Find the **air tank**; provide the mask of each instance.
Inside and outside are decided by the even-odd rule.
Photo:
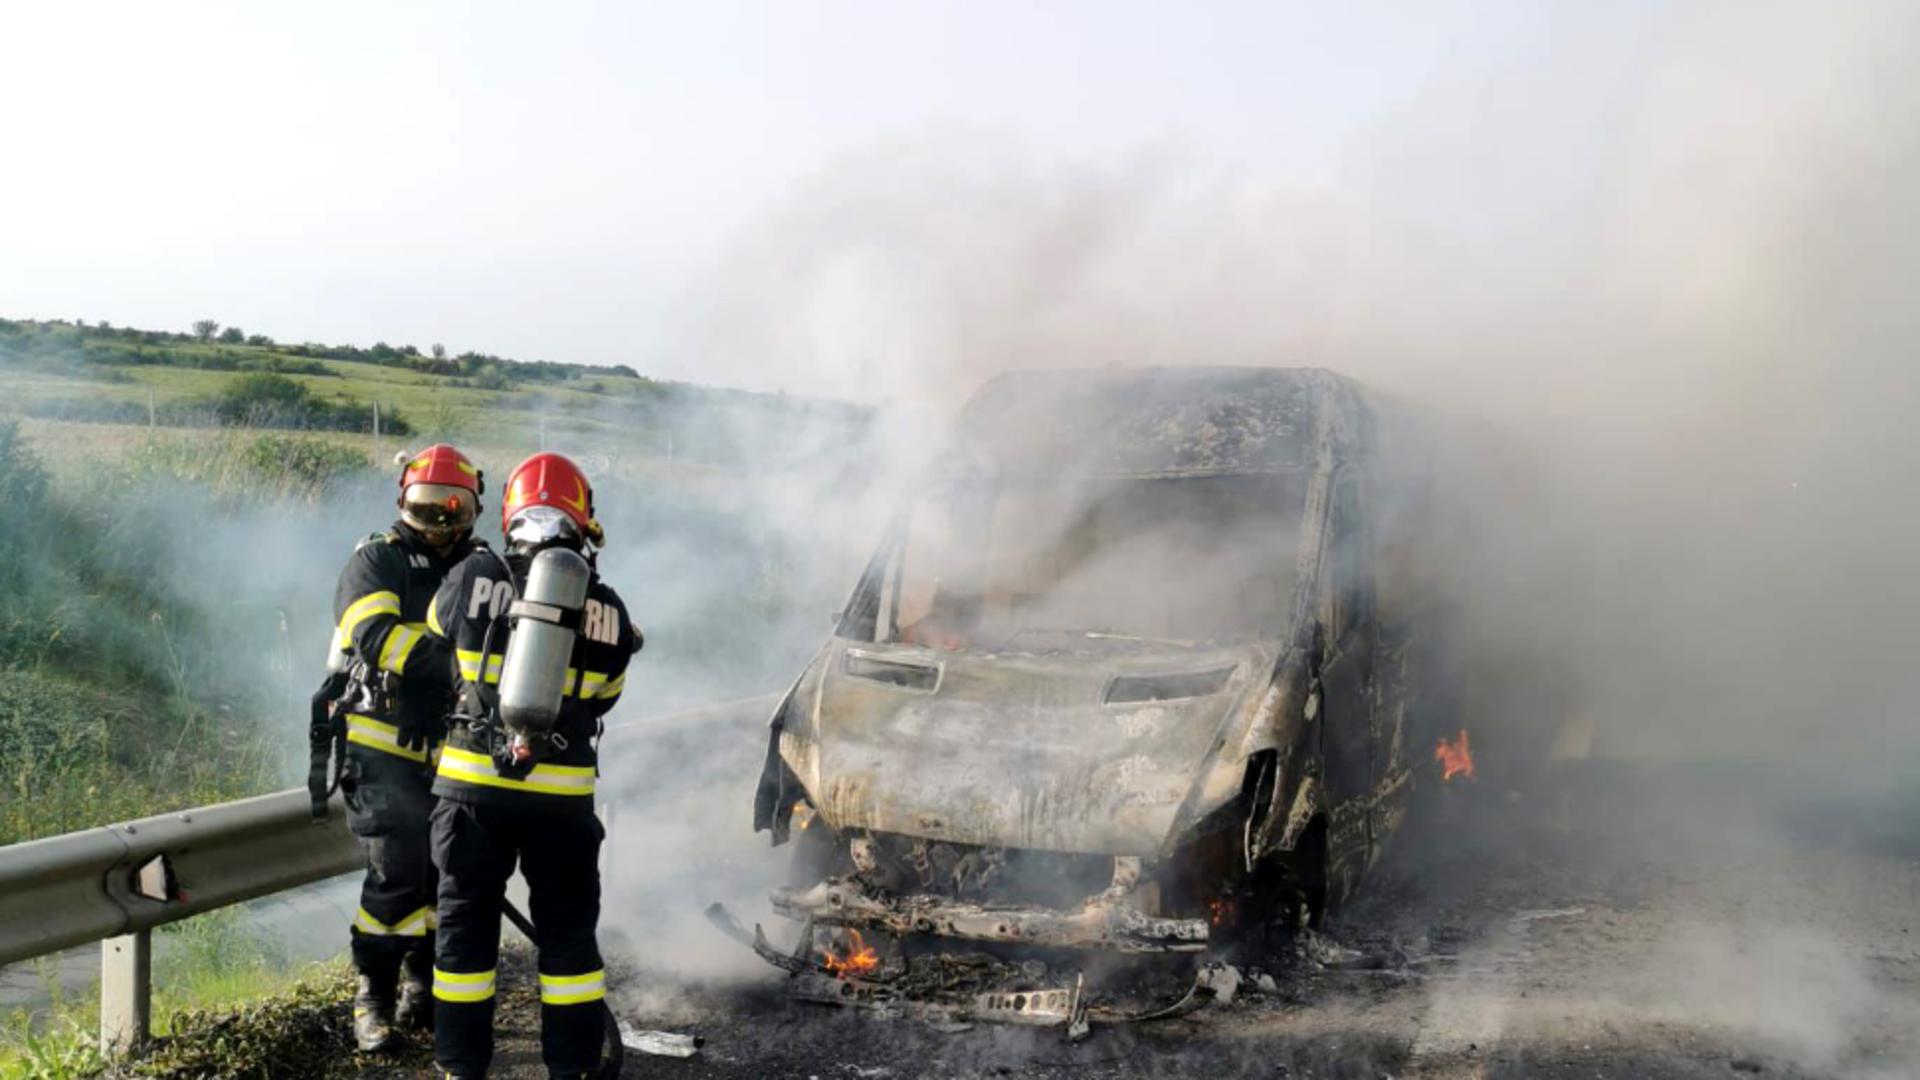
[[[509,608],[512,630],[506,649],[499,686],[499,716],[510,731],[535,733],[551,731],[556,724],[565,691],[576,634],[591,578],[591,569],[586,559],[572,550],[555,547],[539,551],[532,559],[522,596]]]

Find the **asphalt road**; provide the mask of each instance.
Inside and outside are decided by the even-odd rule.
[[[638,1026],[703,1034],[706,1048],[689,1061],[631,1055],[627,1077],[885,1080],[913,1077],[1131,1078],[1136,1077],[1920,1077],[1920,819],[1911,787],[1808,784],[1774,770],[1576,767],[1545,771],[1527,794],[1488,783],[1448,790],[1404,833],[1363,894],[1331,926],[1333,937],[1387,966],[1379,970],[1333,970],[1302,963],[1282,973],[1274,990],[1164,1024],[1104,1029],[1078,1046],[1052,1032],[985,1027],[945,1034],[917,1021],[789,1002],[773,969],[758,977],[693,982],[646,973],[644,956],[621,979],[616,1003]],[[539,1077],[535,1015],[524,1005],[502,1015],[499,1076]],[[739,947],[713,934],[714,956]]]

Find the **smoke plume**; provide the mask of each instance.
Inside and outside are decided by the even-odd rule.
[[[1442,521],[1425,546],[1460,619],[1471,717],[1502,786],[1526,787],[1548,757],[1752,765],[1754,784],[1684,794],[1633,820],[1663,834],[1661,856],[1694,857],[1737,843],[1770,855],[1836,836],[1811,818],[1887,813],[1920,748],[1910,709],[1920,678],[1906,654],[1920,583],[1910,564],[1920,533],[1911,484],[1920,469],[1914,304],[1920,96],[1905,53],[1920,25],[1902,6],[1704,5],[1644,12],[1565,13],[1537,52],[1497,60],[1463,57],[1394,115],[1356,136],[1334,178],[1304,182],[1218,166],[1178,147],[1151,146],[1132,156],[1064,160],[1012,137],[952,125],[908,132],[841,155],[764,213],[689,297],[685,347],[731,376],[880,403],[883,421],[862,459],[881,490],[901,490],[966,395],[995,373],[1032,368],[1228,364],[1332,367],[1437,427]],[[1664,987],[1654,1010],[1768,1035],[1814,1067],[1833,1067],[1856,1032],[1845,1004],[1804,1013],[1750,969],[1799,970],[1831,943],[1800,903],[1781,900],[1739,932],[1777,940],[1776,956],[1744,957],[1723,935],[1681,927],[1632,969]],[[852,573],[880,526],[874,499],[855,515],[817,489],[823,562]],[[743,830],[753,748],[740,747],[738,781],[715,792],[707,822]],[[1874,997],[1854,958],[1825,966],[1834,1002]],[[1858,801],[1808,802],[1843,776]],[[1476,840],[1495,845],[1511,823],[1493,816]],[[1851,829],[1844,843],[1874,847],[1873,830]]]

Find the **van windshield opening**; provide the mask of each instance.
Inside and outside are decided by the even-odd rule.
[[[1041,479],[952,481],[928,493],[913,508],[886,569],[880,640],[948,649],[1044,651],[1086,642],[1142,639],[1177,644],[1229,642],[1275,635],[1283,629],[1291,598],[1306,476],[1291,474],[1098,480],[1069,484]]]

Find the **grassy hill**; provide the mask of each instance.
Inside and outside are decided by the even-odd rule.
[[[568,438],[619,447],[627,452],[736,464],[824,424],[857,435],[867,421],[867,409],[839,402],[707,387],[642,377],[629,368],[524,361],[474,353],[438,357],[413,348],[279,344],[259,335],[234,339],[63,322],[0,320],[0,388],[7,408],[25,417],[173,427],[258,426],[372,432],[376,405],[386,435],[455,438],[477,434],[516,444]],[[249,415],[247,400],[222,402],[247,385],[284,388],[297,385],[304,406]]]

